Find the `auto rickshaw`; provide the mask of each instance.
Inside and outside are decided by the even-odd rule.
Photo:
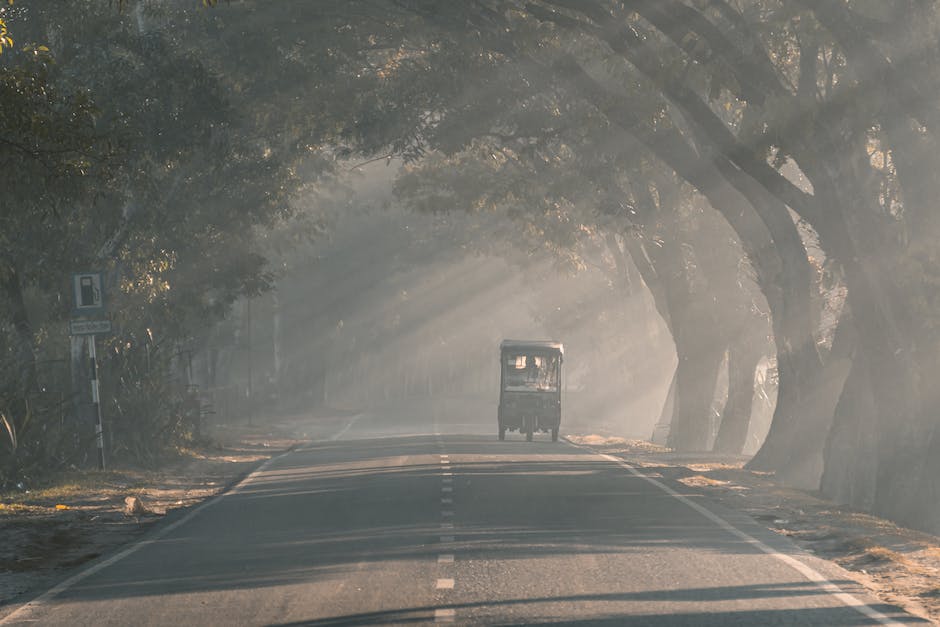
[[[525,434],[528,441],[532,441],[534,432],[550,432],[553,443],[558,440],[561,415],[561,400],[563,349],[562,343],[548,341],[504,340],[500,346],[500,360],[501,368],[498,416],[498,432],[500,440],[504,440],[507,431],[518,431]]]

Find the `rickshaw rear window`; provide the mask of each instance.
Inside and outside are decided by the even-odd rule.
[[[530,391],[553,392],[558,391],[559,379],[559,357],[555,355],[509,354],[504,360],[504,390],[509,391]]]

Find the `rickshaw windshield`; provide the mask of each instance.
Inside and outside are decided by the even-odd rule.
[[[558,355],[534,354],[509,354],[504,355],[503,366],[504,374],[503,381],[504,391],[531,392],[557,392],[559,384],[559,370],[560,360]]]

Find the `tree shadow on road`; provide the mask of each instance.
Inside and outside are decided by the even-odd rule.
[[[251,590],[347,579],[351,572],[375,567],[414,571],[437,561],[442,535],[454,536],[448,547],[464,561],[497,561],[509,567],[517,561],[587,556],[645,556],[651,563],[672,550],[727,555],[762,555],[760,548],[724,530],[653,485],[583,450],[546,443],[500,442],[478,438],[454,438],[447,443],[454,498],[454,518],[442,518],[442,467],[433,436],[320,444],[283,457],[171,533],[154,540],[130,556],[60,593],[59,601],[91,601],[218,591]],[[637,602],[661,603],[721,602],[823,595],[827,592],[810,583],[665,589],[531,599],[509,599],[452,608],[534,606],[533,621],[558,622],[550,604]],[[657,614],[597,616],[575,624],[621,625],[728,624],[865,624],[863,616],[851,608],[696,612],[666,616]],[[323,625],[419,623],[433,615],[433,608],[417,607],[346,616],[298,624]],[[513,617],[498,614],[493,616],[500,625]],[[851,587],[853,582],[837,581],[836,585]]]
[[[736,586],[674,590],[662,590],[637,593],[591,594],[536,598],[515,598],[483,603],[460,603],[360,613],[279,624],[270,627],[335,627],[359,625],[417,624],[435,622],[435,611],[444,608],[455,611],[455,622],[463,624],[498,625],[545,625],[673,627],[783,625],[855,626],[882,624],[877,620],[847,606],[782,609],[747,609],[651,613],[639,607],[634,610],[608,611],[591,614],[581,611],[579,605],[590,603],[604,604],[654,602],[705,602],[725,600],[753,600],[765,598],[786,598],[803,595],[826,595],[825,591],[808,582],[788,584]],[[892,605],[875,605],[872,609],[910,624],[930,624],[925,620],[911,618]],[[567,606],[568,611],[559,613],[559,606]],[[581,618],[572,620],[573,615]]]

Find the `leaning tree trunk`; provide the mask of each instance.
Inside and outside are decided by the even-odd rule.
[[[846,305],[838,322],[831,350],[827,359],[827,371],[848,364],[848,372],[834,414],[833,424],[828,435],[824,455],[824,469],[819,490],[832,500],[863,510],[868,510],[873,506],[875,477],[874,473],[877,443],[874,437],[877,423],[877,411],[871,389],[871,376],[865,352],[857,350],[858,342],[856,327],[850,307]]]
[[[694,289],[694,282],[680,249],[682,242],[689,242],[688,234],[672,214],[671,219],[660,218],[661,228],[670,235],[664,245],[655,247],[649,251],[653,260],[668,314],[664,316],[676,346],[677,362],[674,380],[673,411],[667,442],[667,446],[680,451],[706,451],[711,441],[711,409],[718,376],[726,348],[726,338],[717,304],[711,297]],[[673,177],[660,175],[653,178],[658,194],[660,212],[673,211],[681,205],[679,185]],[[635,190],[641,206],[655,206],[647,186],[638,186]],[[658,291],[653,290],[654,299]]]
[[[726,345],[722,339],[723,333],[716,332],[716,317],[709,306],[712,302],[692,297],[692,302],[682,308],[673,308],[673,314],[675,333],[674,338],[678,360],[676,369],[673,417],[667,442],[669,447],[679,451],[703,451],[708,449],[712,437],[710,415],[719,373],[724,357]]]
[[[708,449],[711,437],[709,416],[714,398],[716,384],[723,356],[722,351],[713,349],[697,355],[701,346],[683,346],[676,349],[679,358],[676,374],[676,390],[674,402],[674,413],[667,442],[667,446],[678,451],[704,451]]]
[[[863,355],[870,373],[869,382],[876,409],[876,425],[871,435],[876,441],[873,512],[912,526],[922,526],[929,505],[923,500],[924,472],[929,446],[929,415],[925,415],[920,380],[923,374],[915,358],[916,337],[906,321],[904,297],[898,294],[890,279],[879,272],[875,260],[863,260],[857,268],[847,269],[846,276],[849,287],[849,301],[856,322],[859,338],[859,350]]]
[[[896,280],[904,273],[909,252],[893,235],[895,222],[884,214],[878,202],[879,189],[864,176],[871,169],[864,140],[842,147],[839,158],[831,159],[832,176],[816,185],[816,194],[835,211],[830,212],[836,227],[820,229],[844,270],[849,305],[858,339],[849,392],[862,389],[871,394],[873,418],[866,421],[864,404],[857,420],[855,441],[843,425],[829,439],[827,494],[847,495],[862,504],[870,499],[872,512],[906,524],[922,526],[932,505],[925,502],[924,485],[935,479],[925,475],[930,444],[932,415],[925,410],[923,392],[932,388],[921,385],[925,365],[918,363],[919,346],[923,343],[922,324],[913,313],[920,294],[903,290]],[[841,467],[836,458],[854,446],[862,449],[854,454],[864,455],[866,448],[873,453],[861,470]]]
[[[877,428],[877,411],[872,391],[872,384],[866,356],[860,351],[853,360],[850,371],[837,407],[832,428],[828,438],[825,453],[825,467],[820,486],[821,492],[833,501],[869,512],[874,504],[876,460],[878,443],[875,435]]]
[[[731,343],[729,348],[728,365],[729,386],[728,399],[724,409],[713,449],[716,452],[728,454],[741,454],[746,444],[753,406],[755,373],[763,354],[761,348],[746,336]]]
[[[777,351],[778,398],[770,429],[761,447],[748,465],[749,469],[775,472],[778,479],[787,485],[815,489],[822,471],[822,452],[826,434],[831,423],[832,413],[820,409],[817,398],[822,365],[815,343],[811,292],[813,288],[810,268],[806,251],[786,206],[754,181],[726,166],[721,169],[748,198],[768,229],[781,263],[776,274],[769,274],[759,262],[761,256],[755,253],[758,282],[771,310],[773,332]]]
[[[675,127],[652,127],[634,103],[610,99],[610,93],[574,60],[570,58],[557,62],[552,68],[568,77],[570,89],[596,106],[616,126],[646,146],[681,177],[698,189],[729,222],[751,258],[761,287],[771,308],[780,374],[778,401],[770,433],[754,462],[756,468],[783,472],[821,451],[832,416],[817,416],[801,405],[802,398],[809,395],[816,385],[821,365],[815,346],[810,310],[811,271],[805,249],[787,207],[707,141],[698,149]]]
[[[817,391],[821,373],[821,363],[812,338],[804,336],[794,344],[788,339],[794,337],[786,330],[787,322],[784,315],[774,314],[773,326],[778,348],[777,359],[778,389],[777,404],[768,434],[763,444],[747,466],[751,470],[774,472],[779,480],[786,485],[816,490],[822,470],[822,448],[833,416],[820,411],[817,402]],[[779,347],[789,345],[789,351],[780,352]]]

